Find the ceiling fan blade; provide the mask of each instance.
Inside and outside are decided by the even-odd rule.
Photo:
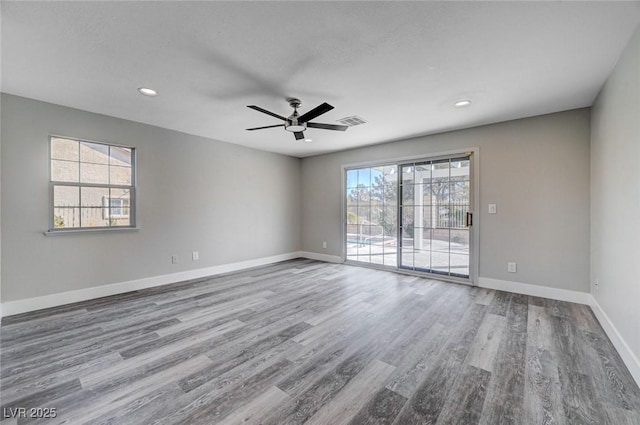
[[[251,128],[245,129],[251,131],[255,130],[271,128],[278,127],[282,127],[285,125],[283,124],[277,124],[279,125],[274,125],[266,126]]]
[[[305,138],[304,133],[302,132],[294,132],[294,133],[296,140],[300,140]]]
[[[324,103],[309,111],[298,117],[298,122],[302,123],[307,122],[333,109],[334,107],[325,102]]]
[[[306,124],[308,128],[314,128],[330,130],[345,131],[347,130],[348,126],[344,125],[338,125],[321,123],[317,123],[307,122]]]
[[[260,107],[253,105],[248,105],[248,107],[255,110],[269,115],[275,117],[284,121],[286,121],[286,118],[282,116],[264,109]]]

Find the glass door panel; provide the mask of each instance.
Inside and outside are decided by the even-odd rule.
[[[355,261],[383,266],[397,267],[397,224],[398,198],[397,165],[369,167],[346,170],[346,248],[347,260]]]
[[[469,228],[466,221],[470,208],[470,157],[463,157],[404,164],[400,165],[399,173],[402,177],[400,187],[400,215],[401,253],[399,267],[439,274],[469,278],[470,253]]]

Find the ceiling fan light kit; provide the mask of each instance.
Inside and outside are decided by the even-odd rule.
[[[269,128],[282,127],[287,131],[294,133],[295,140],[311,141],[311,139],[306,138],[303,132],[309,128],[314,128],[339,131],[345,131],[349,127],[345,125],[339,125],[320,123],[314,123],[309,121],[333,109],[333,107],[326,102],[299,116],[297,109],[301,106],[301,101],[296,98],[288,98],[289,105],[295,110],[288,118],[254,105],[249,105],[248,107],[279,119],[283,121],[283,124],[251,128],[246,129],[250,131]]]

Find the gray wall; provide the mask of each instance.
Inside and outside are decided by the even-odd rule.
[[[478,146],[480,150],[480,276],[580,291],[589,291],[589,109],[583,109],[352,150],[300,160],[140,124],[8,95],[2,95],[2,153],[1,157],[2,199],[2,298],[4,302],[303,250],[322,254],[341,255],[341,168],[343,164],[433,153]],[[44,237],[48,222],[48,134],[56,134],[138,147],[139,232],[105,233]],[[506,273],[506,261],[518,262],[518,274]],[[486,215],[487,203],[498,203],[498,215]],[[200,251],[201,260],[191,262],[192,250]],[[181,258],[177,265],[170,264],[173,253]],[[328,241],[328,249],[322,249],[322,240]]]
[[[341,230],[341,165],[365,161],[382,161],[393,158],[442,152],[473,147],[480,147],[480,253],[479,276],[585,292],[589,292],[589,130],[589,109],[576,110],[368,147],[302,159],[303,200],[302,223],[302,244],[305,251],[340,256],[342,251]],[[506,272],[507,261],[517,261],[519,271],[515,274]],[[497,203],[498,215],[486,215],[488,203]],[[328,241],[328,249],[322,249],[322,241]]]
[[[2,316],[1,308],[2,302],[2,263],[1,259],[2,247],[1,224],[1,212],[0,214],[0,319]],[[1,116],[2,112],[1,101],[0,103],[0,212],[1,210],[1,195],[2,189],[1,166],[1,158],[2,136],[2,121]],[[2,30],[1,26],[2,18],[2,2],[0,2],[0,46],[2,45],[1,38]],[[0,56],[0,93],[2,90],[2,66],[1,53]]]
[[[592,109],[591,146],[592,151],[591,166],[592,183],[591,194],[591,264],[592,294],[636,356],[640,359],[640,285],[637,268],[640,257],[640,186],[638,159],[640,155],[640,64],[640,27],[635,33],[614,71],[598,96]],[[600,283],[595,286],[596,279]]]
[[[78,289],[293,252],[300,250],[301,207],[300,160],[119,119],[3,94],[1,100],[2,140],[1,169],[2,301],[6,302]],[[134,232],[107,232],[46,237],[42,234],[48,227],[49,204],[48,181],[48,134],[54,134],[133,146],[138,149],[138,223],[141,230]],[[200,261],[191,262],[191,252],[197,250],[200,254]],[[173,253],[179,256],[179,264],[170,264]]]

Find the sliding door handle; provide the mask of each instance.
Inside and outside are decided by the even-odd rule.
[[[471,212],[467,212],[466,215],[466,227],[468,227],[472,226],[473,223],[472,214]]]

